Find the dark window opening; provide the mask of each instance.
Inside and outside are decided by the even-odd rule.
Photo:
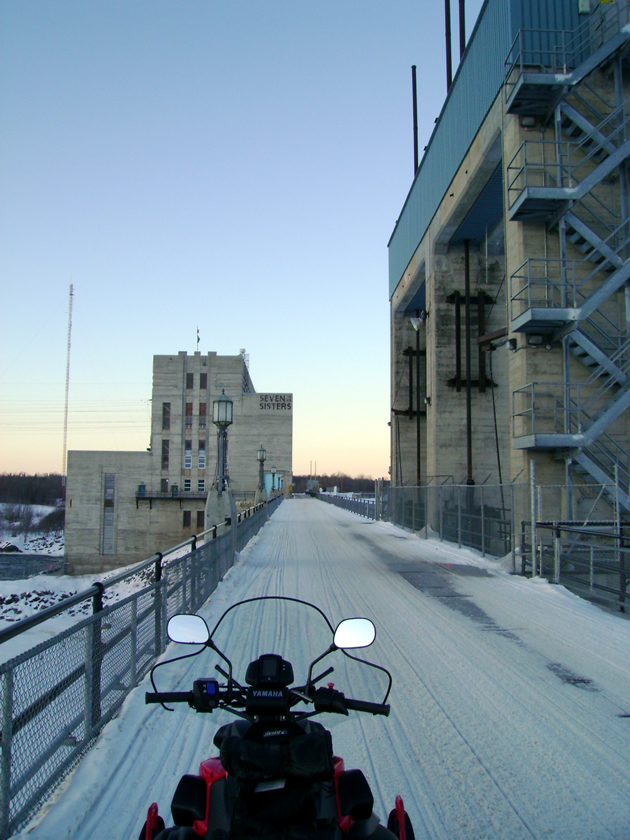
[[[162,440],[162,469],[169,469],[169,440]]]
[[[186,386],[187,390],[190,390],[194,388],[194,374],[192,373],[187,373],[186,376]]]
[[[170,481],[166,478],[162,478],[161,481],[161,492],[166,493],[168,492],[169,482]]]
[[[183,527],[186,528],[190,528],[192,523],[192,511],[183,511]]]
[[[204,389],[203,390],[207,389],[207,373],[201,373],[200,376],[200,389]]]
[[[197,510],[197,528],[202,530],[205,526],[205,511],[201,510]]]
[[[170,413],[171,403],[162,403],[162,426],[163,430],[170,430]]]

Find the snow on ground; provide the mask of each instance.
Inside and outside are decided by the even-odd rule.
[[[389,718],[355,714],[334,721],[333,736],[336,751],[345,757],[347,767],[361,767],[373,787],[376,811],[385,818],[397,792],[403,796],[418,838],[630,838],[630,756],[627,748],[630,707],[630,622],[603,611],[554,585],[510,576],[497,563],[434,541],[425,541],[385,523],[374,523],[312,499],[286,500],[247,548],[201,612],[211,626],[228,605],[247,597],[282,593],[317,603],[334,622],[352,614],[372,617],[378,633],[368,658],[388,666],[394,677]],[[179,706],[173,714],[143,703],[147,680],[128,698],[118,719],[111,722],[79,768],[21,837],[108,840],[112,836],[137,838],[149,804],[156,799],[168,821],[170,800],[180,775],[195,771],[200,760],[215,752],[211,735],[228,716],[217,712],[212,720]],[[202,656],[161,668],[160,686],[186,691],[203,672]],[[252,643],[249,628],[240,628],[232,642],[237,647]],[[272,638],[272,628],[264,624],[255,630],[260,639]]]
[[[32,511],[33,519],[30,532],[25,535],[17,522],[12,526],[5,523],[4,527],[0,524],[0,544],[4,542],[8,542],[22,553],[35,554],[43,554],[47,556],[62,557],[64,552],[64,536],[63,531],[48,533],[39,533],[36,529],[39,522],[46,516],[55,510],[55,506],[33,505],[21,505],[0,503],[0,523],[5,521],[8,511],[27,508]]]

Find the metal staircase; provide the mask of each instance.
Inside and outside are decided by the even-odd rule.
[[[508,113],[537,118],[546,130],[538,140],[524,140],[505,169],[509,219],[526,223],[543,224],[558,235],[560,258],[528,258],[510,277],[510,314],[512,331],[528,334],[528,343],[562,342],[565,349],[564,380],[552,383],[535,382],[513,392],[513,435],[516,448],[547,449],[572,460],[573,471],[586,480],[621,488],[614,494],[621,508],[630,513],[630,456],[610,428],[630,406],[630,225],[627,166],[630,159],[630,100],[623,101],[622,70],[630,65],[630,20],[628,0],[612,5],[598,5],[576,33],[520,31],[506,62],[506,105]],[[611,104],[596,88],[593,77],[604,67],[613,69],[615,102]],[[568,352],[587,368],[578,382],[571,382]],[[620,305],[619,293],[626,287],[626,302]]]

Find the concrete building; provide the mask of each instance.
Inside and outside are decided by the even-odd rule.
[[[486,0],[389,243],[391,322],[391,469],[393,485],[528,481],[534,460],[537,483],[568,486],[620,483],[620,508],[629,514],[630,390],[630,239],[628,177],[630,150],[630,33],[628,0]],[[558,495],[556,517],[573,518],[576,514],[572,490]]]
[[[136,562],[173,545],[215,523],[205,522],[206,499],[217,471],[216,429],[212,422],[213,401],[224,392],[233,402],[233,422],[228,431],[228,469],[231,489],[237,501],[252,504],[259,480],[258,448],[262,445],[267,453],[264,478],[267,493],[292,490],[292,393],[256,393],[244,355],[230,356],[180,352],[175,355],[154,356],[150,448],[145,452],[109,452],[69,451],[68,456],[65,545],[67,566],[72,573],[97,572]]]

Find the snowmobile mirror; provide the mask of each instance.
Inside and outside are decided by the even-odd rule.
[[[346,649],[362,648],[371,645],[375,638],[375,627],[371,620],[364,618],[354,618],[341,621],[335,632],[334,639],[334,644],[337,648]]]
[[[167,630],[169,638],[176,643],[189,644],[205,644],[209,639],[209,631],[204,619],[196,615],[180,614],[174,616],[169,620]]]

